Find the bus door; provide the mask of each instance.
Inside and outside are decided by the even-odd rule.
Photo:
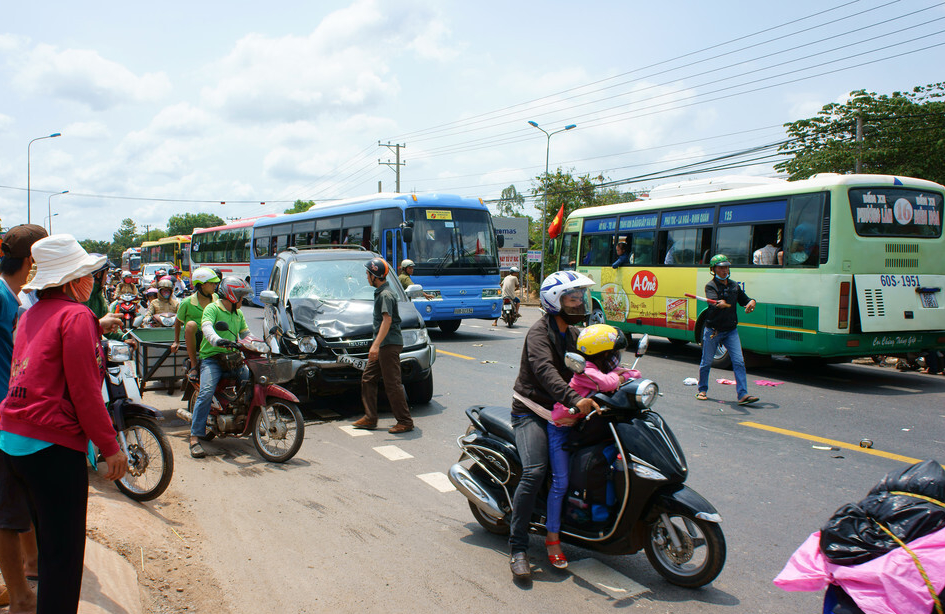
[[[395,270],[396,273],[400,262],[404,258],[404,253],[402,247],[402,232],[398,227],[393,229],[386,229],[383,231],[382,254]]]

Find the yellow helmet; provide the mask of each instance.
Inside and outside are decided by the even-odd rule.
[[[589,357],[615,350],[621,350],[627,347],[627,342],[626,338],[619,330],[612,326],[604,324],[597,324],[586,327],[579,335],[577,341],[577,350],[582,354]]]

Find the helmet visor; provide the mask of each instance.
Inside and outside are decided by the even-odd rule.
[[[582,316],[586,316],[591,313],[590,295],[586,288],[576,288],[563,293],[560,298],[561,313],[565,315]]]

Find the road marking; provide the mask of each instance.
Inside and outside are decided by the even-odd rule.
[[[909,388],[890,385],[879,385],[878,387],[884,389],[905,392],[914,393],[918,393],[922,392],[921,390]]]
[[[633,597],[648,591],[648,589],[596,559],[589,558],[569,562],[568,571],[617,600]]]
[[[451,492],[456,490],[450,481],[447,475],[441,472],[433,472],[435,473],[419,474],[417,477],[442,493]]]
[[[381,446],[372,448],[377,452],[389,460],[394,461],[413,458],[413,456],[398,447],[394,445],[389,445],[385,446]]]
[[[353,437],[365,436],[371,434],[371,430],[360,429],[356,429],[350,425],[346,425],[340,426],[338,428]]]
[[[803,433],[780,428],[753,422],[742,422],[738,424],[777,433],[801,439],[804,439],[863,453],[912,464],[920,462],[920,459],[913,458],[870,448],[862,448],[858,445],[830,439],[815,436]]]
[[[437,354],[442,354],[459,358],[470,360],[474,360],[476,358],[463,355],[450,352],[437,348],[436,350]]]

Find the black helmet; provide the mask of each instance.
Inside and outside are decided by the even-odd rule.
[[[381,279],[385,279],[389,272],[389,266],[383,258],[375,257],[370,260],[364,265],[368,272],[376,278]]]
[[[252,291],[247,283],[243,280],[237,277],[229,276],[222,279],[217,289],[217,293],[220,297],[229,301],[237,305],[241,303],[243,298],[251,295]]]

